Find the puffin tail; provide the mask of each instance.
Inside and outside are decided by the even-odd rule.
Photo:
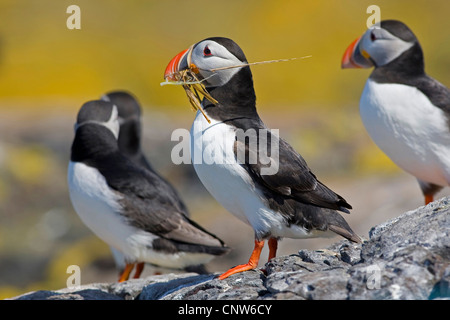
[[[362,241],[360,237],[355,233],[351,229],[349,226],[344,226],[330,225],[328,226],[329,230],[330,230],[336,233],[353,242],[358,243],[362,243]]]

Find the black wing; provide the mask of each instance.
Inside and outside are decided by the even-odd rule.
[[[421,77],[416,81],[416,85],[418,89],[424,93],[429,99],[432,103],[434,105],[442,109],[446,114],[450,122],[450,90],[444,85],[435,79],[427,75]]]
[[[108,161],[100,161],[95,165],[105,177],[109,186],[117,192],[122,197],[121,204],[124,209],[123,215],[131,225],[165,238],[181,242],[188,243],[211,246],[223,246],[224,244],[220,239],[189,219],[183,209],[179,206],[177,197],[173,194],[171,186],[156,174],[150,171],[137,166],[118,152],[114,155],[108,155]]]
[[[338,210],[348,213],[352,206],[348,204],[344,198],[334,192],[319,181],[308,166],[305,160],[284,140],[271,133],[261,122],[251,124],[253,128],[259,128],[256,130],[257,138],[257,145],[249,143],[251,139],[242,141],[241,139],[237,138],[234,145],[234,151],[238,160],[259,183],[269,189],[273,192],[296,200],[306,204],[310,204],[321,207]],[[266,148],[270,163],[256,150],[261,150],[262,144],[267,144]],[[276,170],[270,170],[272,174],[265,174],[265,170],[272,165]],[[271,147],[275,144],[274,150],[278,150],[278,156],[270,153]],[[245,154],[245,159],[242,158],[241,154]],[[255,159],[256,157],[257,161],[251,161]],[[277,142],[279,147],[276,147]]]

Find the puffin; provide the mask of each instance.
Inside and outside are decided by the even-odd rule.
[[[359,108],[362,121],[368,133],[377,146],[398,166],[416,178],[424,197],[425,204],[432,202],[436,193],[450,184],[450,89],[425,73],[423,50],[417,38],[407,25],[397,20],[383,20],[364,32],[362,36],[353,41],[345,51],[341,64],[342,68],[374,68],[367,80],[360,99]]]
[[[70,198],[73,206],[83,223],[105,242],[123,255],[126,265],[119,279],[119,283],[128,280],[133,269],[137,263],[138,268],[134,277],[138,278],[145,263],[173,269],[179,269],[207,263],[214,258],[227,253],[229,249],[223,241],[186,216],[185,212],[171,192],[172,188],[156,174],[138,165],[127,157],[119,150],[118,141],[120,127],[117,107],[111,102],[100,100],[92,100],[83,104],[78,113],[75,125],[75,135],[71,149],[71,155],[68,168],[68,186]]]
[[[110,101],[117,107],[120,127],[119,131],[118,142],[119,150],[132,161],[153,173],[166,183],[170,190],[171,196],[183,210],[189,218],[189,212],[187,207],[177,191],[171,184],[154,169],[142,150],[141,144],[142,136],[142,126],[141,122],[142,108],[136,96],[131,92],[124,90],[116,90],[107,92],[101,96],[101,100]],[[113,247],[111,247],[112,254],[117,267],[120,273],[122,273],[126,265],[123,255]],[[190,266],[185,269],[188,271],[193,271],[204,274],[208,272],[203,264],[198,266]],[[139,276],[144,267],[144,263],[137,263],[135,276]]]
[[[193,73],[213,99],[203,98],[201,104],[202,110],[198,110],[191,128],[191,157],[194,168],[200,180],[212,196],[226,209],[254,230],[254,248],[247,263],[233,267],[219,276],[221,280],[235,274],[257,268],[264,243],[268,240],[269,252],[269,260],[275,257],[279,240],[286,237],[293,238],[327,237],[338,234],[354,242],[361,242],[360,238],[351,228],[339,212],[349,213],[351,206],[346,200],[318,180],[301,155],[287,142],[265,125],[259,116],[256,107],[256,98],[251,70],[243,51],[233,40],[223,37],[213,37],[202,40],[176,55],[169,63],[164,74],[166,81],[178,81],[177,75],[185,70]]]

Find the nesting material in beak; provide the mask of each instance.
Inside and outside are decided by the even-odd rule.
[[[202,82],[208,79],[207,78],[200,80],[198,79],[197,75],[199,71],[196,65],[191,62],[192,46],[190,48],[181,52],[172,59],[166,68],[164,77],[165,81],[161,83],[161,86],[169,84],[174,85],[181,85],[185,91],[193,110],[195,111],[200,110],[207,121],[210,123],[210,119],[208,118],[201,105],[201,102],[204,97],[214,104],[218,104],[218,101],[213,98],[206,89]],[[186,58],[188,68],[179,68],[184,58]]]
[[[162,86],[170,84],[171,85],[181,85],[184,89],[194,111],[200,110],[209,124],[210,121],[201,106],[202,96],[214,104],[218,104],[218,101],[213,98],[206,89],[202,82],[203,82],[216,74],[214,73],[226,69],[237,68],[241,68],[246,66],[271,63],[290,61],[300,59],[310,58],[310,55],[298,58],[282,59],[248,63],[206,70],[213,73],[212,75],[201,80],[197,76],[199,73],[199,69],[195,64],[191,62],[191,58],[193,46],[189,48],[181,52],[172,59],[166,68],[164,77],[165,81],[159,84]]]

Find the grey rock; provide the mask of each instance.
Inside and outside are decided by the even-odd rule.
[[[223,281],[217,279],[218,274],[211,276],[210,277],[209,281],[202,281],[197,283],[192,286],[186,286],[180,290],[173,292],[169,295],[162,298],[165,300],[246,300],[257,299],[266,292],[263,282],[264,275],[259,271],[251,271],[246,272],[245,277],[232,276]]]
[[[159,282],[145,286],[140,294],[137,298],[140,300],[156,300],[165,298],[166,296],[170,296],[172,292],[177,292],[179,295],[181,290],[186,287],[191,288],[197,284],[205,282],[211,280],[215,276],[207,275],[194,275],[192,276],[185,276],[164,282]]]
[[[396,218],[376,226],[369,231],[369,238],[361,244],[354,244],[344,239],[323,250],[301,250],[296,254],[274,258],[266,264],[264,270],[255,270],[233,275],[222,281],[217,279],[217,274],[207,275],[199,275],[195,273],[177,274],[167,274],[117,283],[92,284],[76,288],[68,288],[55,291],[36,291],[11,299],[24,300],[131,300],[245,300],[310,299],[315,300],[330,299],[337,300],[398,299],[405,300],[450,299],[450,198],[444,198],[431,204],[403,214]]]
[[[122,298],[116,295],[110,294],[101,290],[95,289],[84,289],[71,293],[66,293],[50,291],[43,290],[34,292],[29,294],[23,295],[16,300],[123,300]]]

